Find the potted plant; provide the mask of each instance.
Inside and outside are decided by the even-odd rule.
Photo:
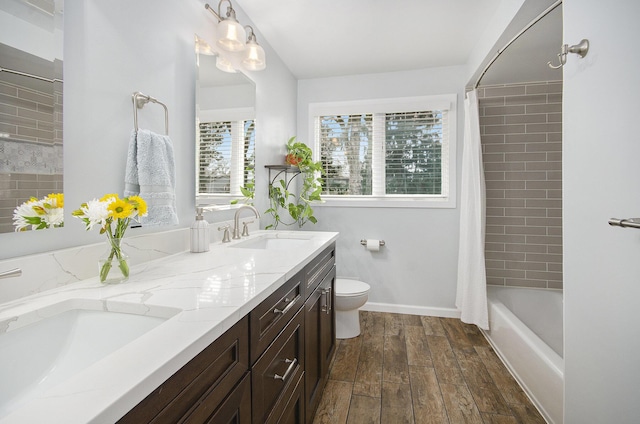
[[[311,149],[305,144],[296,140],[295,136],[289,139],[287,143],[287,154],[285,158],[285,163],[298,168],[299,174],[302,180],[297,193],[289,189],[289,184],[286,178],[275,181],[270,185],[270,208],[264,212],[273,216],[273,224],[266,227],[276,229],[278,224],[291,225],[297,223],[300,228],[307,222],[311,222],[315,224],[317,220],[313,214],[312,202],[321,202],[322,182],[321,176],[322,166],[320,161],[313,162]],[[291,220],[281,217],[281,209],[287,210]]]
[[[269,229],[276,229],[280,223],[288,226],[296,224],[301,227],[309,221],[315,224],[317,220],[313,213],[312,203],[321,201],[322,183],[321,175],[323,164],[319,161],[313,162],[311,149],[304,143],[296,141],[296,137],[292,136],[286,144],[287,152],[285,159],[285,164],[298,168],[295,171],[294,180],[289,180],[285,177],[270,183],[269,192],[270,206],[265,212],[273,217],[273,223],[264,228]],[[255,194],[253,184],[240,188],[246,203],[250,203]],[[290,190],[290,183],[301,177],[301,183]],[[283,210],[289,215],[288,219]],[[231,203],[238,203],[237,200]]]

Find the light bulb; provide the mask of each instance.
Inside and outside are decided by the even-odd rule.
[[[263,48],[255,41],[255,37],[250,37],[250,38],[246,45],[245,57],[242,62],[245,67],[249,70],[255,71],[259,71],[265,69],[266,67],[265,53]]]

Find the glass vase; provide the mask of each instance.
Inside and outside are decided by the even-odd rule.
[[[100,282],[104,284],[117,284],[125,282],[128,280],[130,271],[129,266],[129,257],[122,249],[122,243],[123,239],[119,238],[107,238],[107,251],[102,255],[98,261],[98,269]]]

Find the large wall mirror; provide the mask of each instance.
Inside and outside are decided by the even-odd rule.
[[[11,232],[21,228],[28,230],[55,228],[63,225],[62,201],[63,183],[63,130],[62,126],[63,104],[63,0],[1,0],[0,5],[0,107],[0,232]],[[40,221],[14,222],[14,210],[25,216],[40,217]],[[39,199],[35,209],[24,204],[32,198]]]
[[[215,52],[206,41],[196,36],[196,64],[197,68],[196,91],[196,205],[228,205],[232,199],[242,197],[240,187],[250,187],[254,180],[255,152],[255,84],[246,75],[234,70],[229,62]]]

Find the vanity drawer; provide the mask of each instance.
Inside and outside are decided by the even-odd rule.
[[[206,348],[161,385],[117,422],[122,423],[176,423],[205,400],[215,407],[223,401],[249,369],[248,324],[248,317],[245,317]]]
[[[222,423],[251,424],[251,381],[250,374],[248,371],[245,376],[224,401],[218,405],[218,400],[214,399],[204,398],[202,402],[196,406],[186,419],[180,422],[182,424],[218,424]]]
[[[305,292],[307,297],[313,293],[315,289],[320,283],[326,275],[333,267],[335,263],[335,245],[334,243],[322,252],[305,267]]]
[[[254,363],[273,341],[304,303],[304,271],[301,271],[283,285],[253,310],[250,313],[251,349],[251,363]]]
[[[282,413],[283,407],[287,404],[296,384],[304,373],[304,311],[300,310],[268,349],[264,353],[252,368],[252,400],[253,424],[263,424],[269,422],[276,422]]]
[[[291,389],[286,392],[282,397],[282,401],[275,407],[266,424],[304,424],[305,418],[304,382],[304,374],[301,374],[298,383],[290,385]]]

